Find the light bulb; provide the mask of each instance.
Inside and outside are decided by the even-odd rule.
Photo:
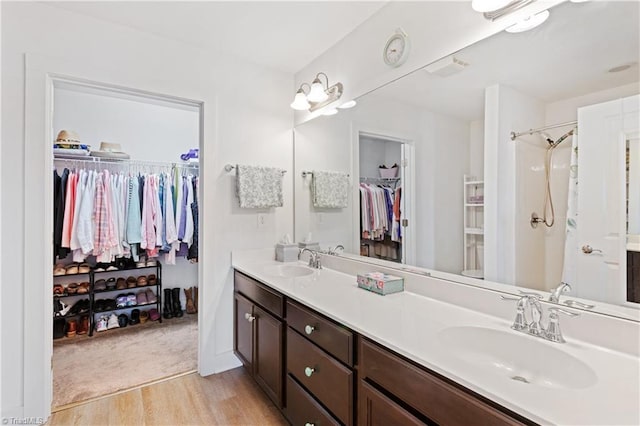
[[[548,10],[545,10],[534,15],[528,17],[505,29],[506,32],[513,33],[518,33],[530,30],[540,25],[547,20],[550,14]]]
[[[312,82],[310,91],[307,97],[308,101],[316,103],[322,102],[328,99],[328,97],[322,84],[318,78],[317,78]]]
[[[472,0],[472,7],[475,11],[483,13],[486,12],[492,12],[501,9],[513,1],[511,0]]]
[[[296,94],[294,100],[290,105],[292,109],[303,111],[303,110],[307,110],[311,107],[308,101],[306,96],[302,90],[303,89],[299,89]]]
[[[353,107],[356,105],[356,101],[354,100],[350,100],[338,106],[338,108],[343,109],[348,109]]]

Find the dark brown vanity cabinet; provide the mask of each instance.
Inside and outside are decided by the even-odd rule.
[[[511,425],[534,424],[528,420],[421,366],[362,336],[306,306],[287,298],[264,284],[235,271],[235,351],[257,382],[283,412],[293,426],[353,425],[380,426],[405,425]]]
[[[381,346],[361,337],[359,348],[359,373],[360,381],[359,390],[358,425],[404,424],[479,425],[513,425],[532,424],[516,415],[487,401],[423,368],[419,367]]]
[[[354,424],[354,394],[355,374],[353,370],[353,332],[301,305],[291,301],[286,302],[287,336],[286,350],[288,383],[292,382],[298,386],[302,395],[325,408],[334,416],[325,419],[325,423],[350,425]],[[295,426],[300,408],[292,404],[287,403],[285,414]],[[301,424],[317,424],[309,418]],[[287,395],[288,402],[290,388],[288,384]]]
[[[235,320],[234,333],[234,351],[257,382],[270,398],[279,408],[283,408],[284,327],[283,318],[283,296],[277,293],[256,281],[236,271],[235,276],[234,311]]]

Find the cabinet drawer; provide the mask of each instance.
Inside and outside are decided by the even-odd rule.
[[[419,368],[386,350],[363,339],[360,339],[359,356],[359,367],[360,377],[374,382],[428,418],[440,424],[453,425],[517,425],[522,423],[472,395]]]
[[[304,307],[287,300],[287,305],[286,316],[288,325],[338,359],[348,365],[353,366],[353,333],[336,323],[324,318]]]
[[[287,368],[290,373],[342,422],[348,426],[353,424],[353,372],[293,330],[288,327],[287,332]]]
[[[317,426],[321,426],[332,425],[336,426],[341,425],[332,416],[289,375],[287,375],[286,390],[286,416],[292,426],[304,426],[310,424]]]
[[[272,314],[282,319],[284,312],[284,297],[280,294],[270,289],[266,286],[251,278],[237,271],[234,271],[234,278],[235,290],[241,293],[245,296],[264,308]]]
[[[364,381],[360,380],[358,399],[358,425],[365,426],[378,426],[401,425],[414,426],[423,425],[425,424],[380,392]]]

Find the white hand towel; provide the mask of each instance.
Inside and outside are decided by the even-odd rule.
[[[241,208],[260,208],[283,207],[283,191],[282,182],[283,170],[278,168],[256,166],[236,165],[236,190],[239,202]]]
[[[312,186],[313,192],[313,206],[319,208],[346,208],[348,203],[349,191],[349,175],[341,172],[325,171],[315,171],[314,169]]]

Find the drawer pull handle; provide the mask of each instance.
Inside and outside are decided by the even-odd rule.
[[[315,329],[316,328],[310,325],[306,325],[305,328],[305,332],[307,335],[311,335],[314,331]]]
[[[307,422],[306,424],[305,422],[305,426],[316,426],[314,425],[316,424]]]
[[[255,316],[252,315],[248,313],[245,313],[244,317],[246,317],[244,318],[250,322],[253,322],[255,320]]]
[[[305,370],[305,374],[307,377],[311,377],[313,375],[316,370],[315,369],[310,367],[306,367]]]

